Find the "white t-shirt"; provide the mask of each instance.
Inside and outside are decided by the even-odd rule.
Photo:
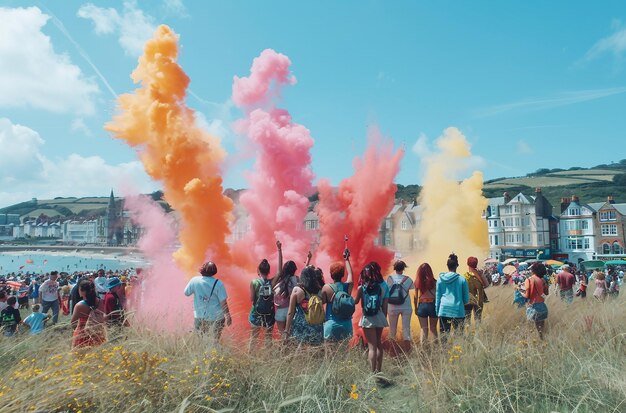
[[[412,289],[414,289],[414,285],[413,281],[410,277],[406,276],[406,282],[402,283],[402,287],[406,293],[406,298],[403,304],[399,305],[388,304],[389,309],[400,310],[412,310],[412,301],[409,292]],[[390,291],[393,284],[401,282],[405,275],[392,274],[388,277],[387,281],[387,285]]]
[[[227,293],[223,282],[213,277],[199,276],[195,276],[189,282],[184,291],[185,296],[194,295],[194,317],[200,319],[207,319],[210,321],[218,321],[224,319],[224,313],[220,303],[227,299]]]
[[[99,276],[95,278],[94,283],[96,288],[96,292],[99,294],[103,294],[107,292],[108,290],[108,278],[104,276]]]
[[[41,295],[43,301],[47,301],[49,302],[58,300],[58,289],[59,285],[58,282],[48,279],[41,284],[39,291]]]

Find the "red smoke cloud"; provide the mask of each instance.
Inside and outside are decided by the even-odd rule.
[[[384,272],[388,269],[394,256],[393,252],[383,247],[375,245],[375,241],[378,237],[381,224],[393,206],[397,187],[393,181],[399,170],[399,164],[405,152],[401,149],[394,151],[392,142],[384,140],[376,129],[369,132],[369,143],[363,158],[355,158],[353,164],[355,172],[353,176],[340,182],[338,189],[334,190],[326,179],[318,183],[319,197],[317,212],[319,216],[321,235],[319,249],[328,257],[317,261],[322,262],[340,259],[344,246],[344,234],[349,236],[349,245],[352,255],[351,259],[355,273],[355,282],[358,282],[358,274],[364,265],[371,261],[379,262]]]

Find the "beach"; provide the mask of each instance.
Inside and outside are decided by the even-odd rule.
[[[4,247],[0,254],[0,275],[8,274],[14,272],[48,272],[53,270],[70,272],[95,270],[101,268],[108,270],[117,270],[127,268],[145,267],[147,263],[144,257],[134,249],[113,248],[99,248],[44,246],[31,247]]]

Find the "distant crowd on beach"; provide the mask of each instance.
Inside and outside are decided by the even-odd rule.
[[[12,337],[27,331],[32,335],[39,335],[48,324],[56,325],[59,321],[60,316],[71,316],[70,323],[72,327],[72,348],[90,347],[105,342],[108,329],[129,324],[125,314],[128,293],[138,278],[133,270],[111,271],[100,269],[94,272],[76,272],[72,274],[55,271],[46,274],[12,273],[6,276],[0,276],[0,328],[4,337]],[[30,311],[30,314],[23,319],[21,311]]]
[[[513,303],[526,308],[527,319],[533,322],[542,340],[548,311],[545,299],[553,284],[562,300],[570,304],[575,296],[585,298],[590,276],[595,280],[594,296],[600,300],[617,295],[623,278],[623,269],[608,268],[606,273],[599,271],[588,274],[567,263],[557,269],[538,261],[527,266],[515,267],[516,271],[502,276],[504,281],[497,279],[497,264],[480,270],[477,257],[466,257],[466,270],[459,272],[459,257],[453,253],[449,255],[446,264],[448,271],[440,273],[436,279],[428,262],[420,264],[413,278],[405,274],[408,265],[400,259],[393,264],[393,273],[384,278],[380,264],[371,261],[360,270],[358,285],[354,286],[354,278],[349,249],[345,249],[342,261],[333,263],[329,269],[331,282],[325,283],[323,269],[310,265],[311,253],[299,275],[297,265],[291,260],[283,263],[282,244],[277,242],[279,273],[271,278],[271,267],[266,258],[257,267],[257,276],[250,284],[249,292],[250,308],[248,319],[251,328],[250,347],[254,346],[262,333],[266,342],[272,339],[274,326],[283,340],[308,345],[337,342],[354,338],[353,318],[360,305],[359,336],[368,347],[368,358],[373,372],[381,372],[383,356],[383,329],[388,328],[388,339],[397,342],[411,343],[411,320],[414,314],[418,317],[420,328],[420,342],[426,344],[430,338],[444,341],[452,331],[462,335],[466,324],[473,318],[475,323],[480,323],[485,304],[489,302],[486,290],[493,285],[514,285]],[[200,274],[190,280],[183,294],[193,296],[195,327],[201,333],[211,332],[219,339],[224,328],[232,323],[225,284],[217,277],[219,271],[215,262],[207,262],[199,270]],[[402,337],[398,338],[398,325],[401,321]],[[413,300],[410,293],[414,289]]]

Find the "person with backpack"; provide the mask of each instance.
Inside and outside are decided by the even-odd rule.
[[[104,300],[98,299],[95,284],[91,281],[85,280],[80,282],[79,287],[79,293],[82,300],[75,305],[70,324],[74,327],[72,345],[73,349],[79,348],[94,347],[102,344],[107,341],[105,314],[104,309]]]
[[[299,284],[299,279],[295,274],[297,267],[294,261],[287,261],[283,266],[282,245],[278,240],[276,243],[278,251],[278,266],[279,272],[277,276],[272,279],[272,286],[274,295],[275,315],[275,324],[280,335],[283,335],[286,325],[287,315],[289,307],[291,294],[295,286]]]
[[[17,328],[19,324],[21,324],[22,320],[19,309],[17,307],[16,309],[17,299],[15,296],[9,296],[6,302],[7,306],[0,312],[0,326],[2,329],[4,337],[9,337],[13,336],[18,332]]]
[[[274,294],[272,287],[272,280],[268,278],[270,271],[270,263],[264,258],[258,266],[257,271],[258,278],[251,281],[250,286],[250,296],[252,304],[249,316],[249,322],[251,326],[249,349],[250,351],[257,340],[261,329],[265,330],[264,338],[267,343],[272,339],[272,332],[275,321]]]
[[[383,286],[385,283],[380,271],[380,267],[377,263],[373,262],[364,267],[360,274],[360,284],[355,301],[356,304],[361,303],[362,309],[362,315],[359,325],[362,329],[368,346],[368,358],[371,368],[374,373],[379,373],[382,369],[383,354],[382,337],[383,329],[388,326],[387,318],[388,296]]]
[[[450,333],[452,327],[458,332],[463,333],[465,317],[465,305],[469,303],[469,290],[467,282],[465,278],[456,272],[459,265],[457,254],[451,253],[447,261],[448,272],[444,272],[439,275],[436,286],[436,296],[435,305],[440,324],[440,331],[442,335],[442,339],[446,339],[444,335]]]
[[[414,288],[413,281],[403,273],[407,266],[405,261],[399,260],[394,263],[393,269],[396,272],[387,278],[387,285],[389,288],[388,309],[389,327],[389,337],[392,341],[397,339],[397,332],[398,318],[402,316],[402,333],[404,342],[411,342],[411,337],[410,330],[412,313],[413,309],[410,297],[410,290]]]
[[[414,298],[415,310],[417,316],[420,324],[420,342],[423,346],[427,342],[429,333],[436,339],[438,336],[437,327],[438,319],[435,305],[436,293],[436,283],[431,266],[427,263],[422,263],[417,269],[415,283],[415,294]]]
[[[327,284],[322,287],[322,293],[323,299],[326,303],[326,320],[324,323],[324,340],[328,342],[335,342],[349,339],[353,336],[352,317],[355,310],[355,302],[351,295],[353,286],[353,272],[349,258],[351,253],[347,248],[344,252],[344,263],[339,262],[333,263],[330,267],[330,275],[333,281],[333,284]],[[345,284],[342,280],[347,270],[347,278]]]
[[[194,326],[197,331],[202,334],[212,332],[218,341],[221,337],[222,332],[225,326],[230,326],[232,322],[227,301],[227,294],[224,284],[221,280],[214,278],[218,271],[216,264],[210,261],[207,262],[199,269],[200,275],[192,278],[187,285],[184,291],[185,296],[194,295]]]
[[[290,299],[285,331],[283,334],[284,338],[290,337],[299,343],[304,344],[318,345],[323,343],[323,326],[325,319],[323,298],[317,276],[315,267],[311,266],[307,266],[302,271],[300,275],[300,282],[293,290]]]

